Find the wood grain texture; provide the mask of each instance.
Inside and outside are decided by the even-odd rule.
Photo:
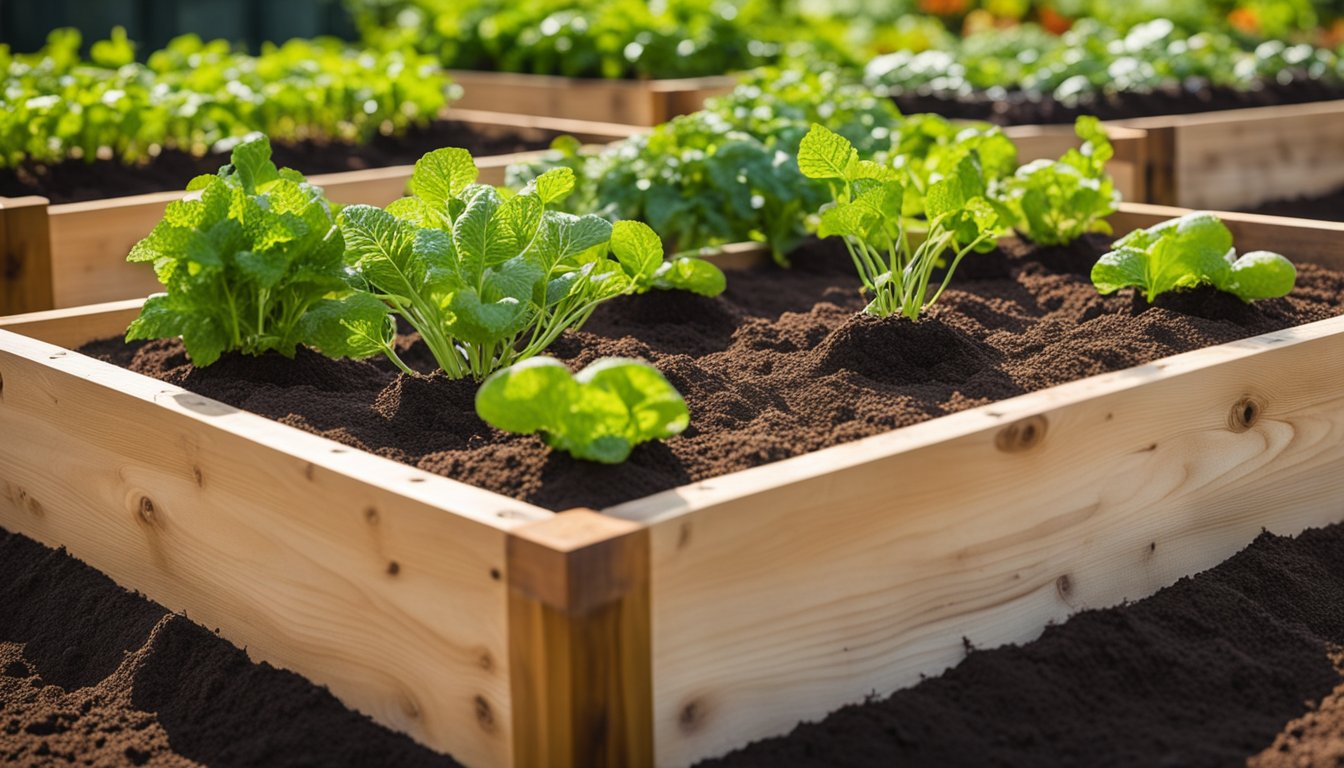
[[[1079,610],[1146,596],[1179,578],[1214,565],[1250,542],[1263,527],[1283,535],[1344,519],[1344,332],[1344,318],[1335,318],[1056,387],[797,458],[697,483],[604,511],[651,527],[656,742],[658,765],[680,766],[788,729],[872,693],[888,694],[957,663],[964,656],[963,636],[981,648],[1033,639],[1045,625]],[[1226,213],[1241,248],[1278,244],[1291,258],[1341,265],[1343,225]],[[1185,209],[1126,204],[1116,222],[1117,233],[1181,215]]]
[[[47,256],[50,249],[47,224],[48,201],[41,197],[32,196],[15,198],[0,198],[0,315],[34,311],[50,307],[53,293],[52,268]]]
[[[1151,201],[1195,208],[1248,208],[1273,200],[1322,195],[1344,185],[1344,100],[1119,121],[1117,125],[1158,131],[1158,141],[1170,141],[1170,159],[1155,155],[1156,161],[1169,167],[1170,179],[1156,178]]]
[[[736,79],[730,76],[658,80],[609,80],[593,78],[573,78],[515,73],[451,70],[449,74],[463,89],[462,97],[453,105],[458,108],[644,126],[653,126],[677,116],[701,109],[706,98],[731,91]]]
[[[509,582],[509,636],[516,765],[561,768],[634,768],[653,765],[652,686],[650,657],[649,532],[639,525],[586,510],[574,510],[519,527],[509,533],[507,547]]]
[[[1106,167],[1123,199],[1127,201],[1146,201],[1147,145],[1147,131],[1115,125],[1108,125],[1106,129],[1115,153]],[[1081,147],[1081,141],[1076,135],[1072,126],[1062,125],[1005,126],[1004,133],[1017,145],[1019,162],[1024,163],[1039,159],[1058,160],[1067,150]]]
[[[507,530],[551,513],[344,446],[30,338],[0,330],[0,526],[68,551],[121,583],[212,628],[253,655],[328,686],[343,702],[472,766],[511,765],[512,748],[506,547]]]

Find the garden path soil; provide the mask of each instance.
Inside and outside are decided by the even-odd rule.
[[[885,699],[847,707],[818,722],[705,764],[704,768],[820,766],[1240,766],[1290,768],[1344,765],[1344,526],[1336,525],[1289,539],[1265,535],[1222,565],[1129,606],[1079,614],[1028,645],[972,652],[957,668]],[[0,529],[0,764],[29,766],[381,766],[456,765],[342,708],[328,693],[292,674],[249,662],[244,654],[207,630],[115,586],[101,574],[66,555]]]
[[[0,764],[8,766],[80,765],[85,766],[311,766],[363,768],[374,766],[454,766],[458,764],[345,708],[334,697],[295,674],[250,661],[245,653],[202,627],[114,584],[102,574],[69,556],[0,529]]]
[[[109,160],[69,160],[58,164],[0,170],[0,196],[42,195],[55,204],[184,189],[196,175],[212,174],[229,162],[229,153],[211,153],[200,158],[178,150],[166,150],[150,162],[135,166]],[[470,124],[448,120],[438,121],[422,129],[414,129],[399,137],[378,136],[364,145],[311,140],[273,145],[273,158],[278,166],[295,168],[307,175],[411,164],[430,151],[446,146],[463,147],[477,157],[546,148],[557,133],[531,130],[527,135],[505,131],[484,131]]]
[[[700,768],[923,766],[1242,766],[1254,768],[1324,767],[1344,765],[1344,525],[1335,525],[1291,539],[1263,534],[1245,550],[1215,568],[1128,606],[1079,614],[1027,645],[972,652],[953,670],[886,699],[843,708],[817,723],[798,726],[789,736],[762,741]]]
[[[1079,115],[1094,115],[1104,120],[1114,120],[1322,101],[1344,98],[1344,85],[1298,78],[1287,83],[1264,80],[1256,90],[1242,91],[1224,86],[1211,86],[1203,80],[1157,89],[1151,92],[1127,92],[1089,96],[1072,106],[1063,104],[1052,97],[1013,91],[999,98],[992,98],[982,91],[958,98],[945,93],[913,91],[894,95],[893,100],[904,114],[932,112],[951,118],[989,121],[1001,125],[1072,124]]]
[[[575,368],[609,354],[653,361],[685,396],[693,412],[690,429],[669,441],[638,446],[627,463],[616,467],[575,461],[547,450],[537,436],[508,435],[489,429],[474,414],[474,383],[401,375],[387,361],[332,361],[302,350],[296,359],[227,357],[203,370],[190,366],[178,340],[123,344],[118,338],[94,342],[81,351],[341,442],[551,509],[600,508],[685,484],[842,443],[1060,383],[1338,314],[1344,297],[1344,274],[1301,265],[1297,289],[1290,297],[1249,306],[1226,294],[1201,290],[1143,306],[1127,294],[1100,297],[1086,276],[1107,240],[1100,237],[1061,248],[1035,250],[1019,241],[965,263],[939,305],[920,323],[863,316],[852,265],[838,243],[821,242],[796,253],[794,269],[763,268],[732,274],[725,295],[714,300],[683,293],[657,293],[617,300],[601,307],[582,331],[564,335],[550,351]],[[428,372],[433,366],[422,343],[412,336],[401,339],[410,364]]]

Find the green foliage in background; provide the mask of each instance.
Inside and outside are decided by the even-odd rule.
[[[239,53],[224,41],[205,42],[193,35],[180,37],[137,64],[134,46],[119,29],[108,40],[92,43],[87,60],[80,55],[81,37],[72,29],[53,30],[45,48],[33,54],[17,54],[0,45],[0,69],[4,79],[0,94],[0,167],[102,157],[131,163],[147,159],[166,146],[202,155],[219,144],[260,130],[278,141],[311,138],[363,142],[378,134],[398,132],[433,119],[448,102],[453,87],[434,59],[413,53],[357,51],[334,39],[294,40],[280,46],[266,45],[257,57]]]

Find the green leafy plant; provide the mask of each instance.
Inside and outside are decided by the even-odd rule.
[[[803,178],[795,160],[800,140],[813,122],[825,122],[867,154],[887,149],[901,118],[890,101],[848,82],[836,71],[766,70],[745,79],[730,95],[710,101],[705,110],[675,119],[596,154],[583,154],[577,142],[562,139],[543,161],[510,169],[509,184],[519,185],[550,168],[567,167],[577,172],[577,192],[563,204],[567,210],[593,212],[610,219],[636,219],[648,222],[678,252],[746,241],[767,242],[779,264],[808,236],[806,217],[826,200],[826,189]]]
[[[1115,212],[1120,198],[1113,181],[1105,171],[1105,164],[1114,154],[1104,129],[1096,118],[1084,115],[1076,121],[1075,130],[1083,142],[1081,149],[1071,149],[1058,161],[1041,159],[1024,165],[1004,181],[997,198],[1006,208],[1005,217],[1033,242],[1044,245],[1062,245],[1090,232],[1111,233],[1111,228],[1104,218]]]
[[[355,50],[335,39],[292,40],[280,46],[266,45],[256,57],[237,52],[227,41],[206,42],[193,35],[179,37],[141,63],[134,61],[134,46],[118,28],[109,40],[95,42],[88,61],[80,58],[81,36],[73,28],[52,31],[44,48],[33,54],[14,54],[0,45],[0,167],[53,163],[69,160],[115,159],[129,164],[149,160],[165,147],[201,155],[258,130],[278,141],[313,139],[364,143],[381,134],[395,134],[433,120],[454,95],[454,86],[432,57],[396,50],[379,52]]]
[[[308,342],[306,315],[327,293],[345,291],[343,258],[344,246],[331,206],[320,190],[289,169],[279,170],[271,161],[269,140],[257,135],[234,147],[231,164],[223,167],[217,175],[197,177],[188,188],[199,195],[168,204],[164,219],[129,253],[128,262],[151,262],[167,293],[151,296],[127,331],[126,340],[180,337],[194,365],[208,366],[228,350],[256,356],[271,350],[292,357],[298,344]]]
[[[689,412],[682,396],[655,367],[636,360],[620,358],[601,358],[573,376],[562,363],[548,357],[536,357],[492,374],[483,382],[476,396],[477,415],[497,429],[523,434],[540,433],[547,444],[581,459],[611,464],[623,462],[637,444],[651,440],[666,439],[683,431],[689,423]]]
[[[633,221],[610,222],[593,214],[579,216],[553,210],[553,206],[573,191],[574,175],[565,167],[543,173],[520,193],[508,198],[494,187],[475,183],[479,172],[467,150],[449,147],[429,153],[417,163],[410,182],[412,196],[396,200],[385,209],[364,205],[345,207],[339,219],[356,290],[348,296],[324,302],[314,310],[311,333],[316,347],[333,356],[362,357],[382,353],[406,373],[414,373],[393,351],[394,314],[413,326],[449,378],[479,378],[542,352],[565,330],[581,326],[599,304],[613,297],[656,289],[680,289],[715,296],[726,286],[723,274],[710,263],[685,256],[665,262],[661,240],[647,225]]]
[[[1295,285],[1296,273],[1293,264],[1280,254],[1258,250],[1237,256],[1231,232],[1214,214],[1194,212],[1127,235],[1114,243],[1112,251],[1104,255],[1093,268],[1090,278],[1101,294],[1109,294],[1130,286],[1141,291],[1149,303],[1166,292],[1206,285],[1237,296],[1247,302],[1287,295]]]
[[[971,252],[992,250],[1000,227],[997,209],[986,199],[987,185],[976,154],[963,155],[952,172],[920,189],[898,170],[871,160],[863,160],[850,142],[820,125],[814,125],[801,143],[797,161],[804,176],[828,182],[834,201],[822,211],[818,236],[841,236],[871,300],[864,312],[880,317],[900,314],[915,322],[923,310],[937,301],[963,258]],[[904,215],[907,196],[919,196],[924,218],[915,223]],[[945,264],[945,276],[935,293],[928,295],[935,268]]]

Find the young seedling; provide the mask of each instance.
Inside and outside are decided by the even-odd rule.
[[[1104,168],[1114,151],[1100,123],[1095,117],[1084,116],[1077,119],[1075,130],[1083,142],[1081,149],[1071,149],[1058,161],[1042,159],[1024,165],[1004,181],[998,199],[1004,207],[1004,218],[1029,239],[1039,245],[1063,245],[1093,231],[1110,235],[1112,230],[1104,218],[1115,212],[1121,197]]]
[[[481,385],[476,398],[476,412],[484,421],[501,430],[523,434],[540,433],[547,444],[580,459],[610,464],[625,462],[634,447],[644,441],[669,438],[685,430],[690,418],[684,399],[656,368],[640,361],[621,358],[601,358],[573,376],[558,360],[536,356],[493,374]]]
[[[1280,254],[1258,250],[1237,256],[1230,230],[1212,213],[1194,212],[1145,229],[1132,232],[1114,243],[1113,250],[1102,257],[1092,269],[1091,280],[1101,294],[1109,294],[1130,286],[1141,292],[1149,303],[1164,293],[1206,284],[1250,302],[1255,300],[1281,297],[1291,292],[1297,275],[1293,264]]]
[[[986,199],[986,182],[976,153],[963,154],[949,174],[929,183],[922,191],[900,170],[861,158],[848,140],[815,123],[801,142],[797,163],[805,177],[827,181],[834,202],[822,210],[818,237],[842,236],[866,291],[872,298],[864,312],[880,317],[900,314],[914,321],[942,295],[960,261],[971,252],[992,250],[1001,225],[996,208]],[[905,218],[908,197],[917,195],[924,218],[917,221]],[[944,279],[932,295],[928,292],[935,268],[945,264]]]

